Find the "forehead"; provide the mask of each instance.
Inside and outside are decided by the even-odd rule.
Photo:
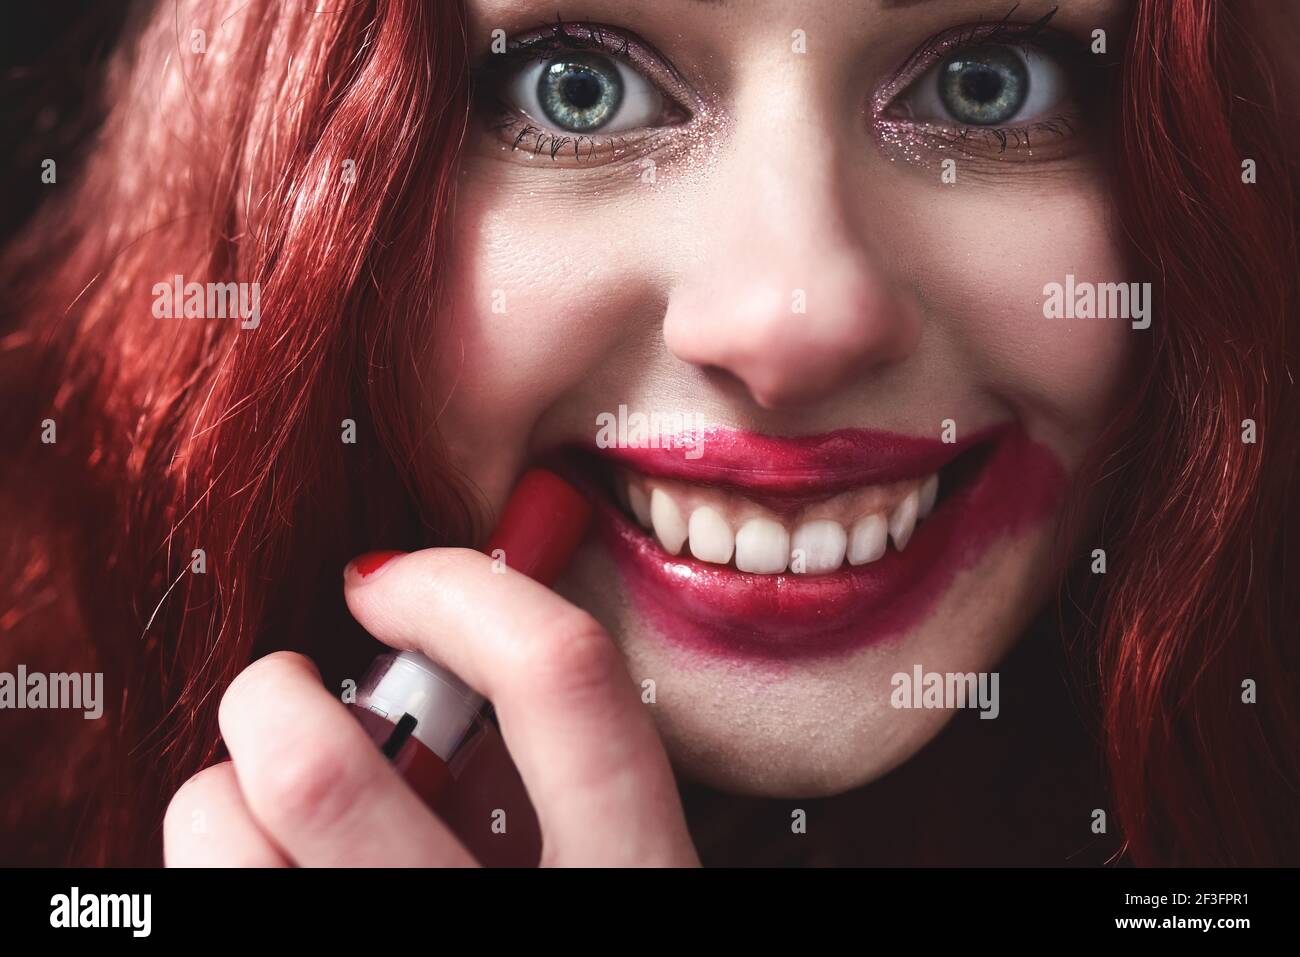
[[[778,19],[794,25],[823,23],[858,24],[864,27],[886,24],[904,17],[959,18],[966,16],[997,20],[1013,14],[1018,19],[1035,19],[1059,7],[1058,15],[1082,21],[1092,18],[1100,25],[1131,6],[1131,0],[1071,0],[1068,4],[1047,0],[857,0],[586,0],[564,7],[562,19],[571,21],[615,17],[647,21],[689,18],[692,23],[725,23]],[[478,20],[504,25],[524,21],[555,21],[558,15],[552,0],[467,0],[470,14]]]

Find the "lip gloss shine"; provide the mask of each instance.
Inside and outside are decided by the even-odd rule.
[[[481,739],[491,715],[491,704],[447,669],[418,653],[408,651],[379,654],[362,679],[355,702],[348,706],[403,777],[431,808],[436,806]],[[582,539],[591,517],[591,504],[569,484],[549,470],[531,469],[522,476],[506,505],[497,528],[482,550],[548,587],[559,577]]]

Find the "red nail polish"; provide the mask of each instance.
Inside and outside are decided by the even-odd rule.
[[[403,777],[430,807],[434,808],[482,736],[492,705],[443,667],[414,652],[380,654],[361,681],[352,710]],[[533,468],[521,478],[506,505],[497,528],[483,550],[492,555],[498,548],[506,565],[550,586],[562,573],[584,535],[591,516],[591,506],[572,486],[550,471]],[[376,552],[361,556],[353,564],[363,578],[401,552]]]
[[[366,553],[354,559],[350,566],[363,579],[372,575],[391,560],[404,554],[403,551],[377,551]]]

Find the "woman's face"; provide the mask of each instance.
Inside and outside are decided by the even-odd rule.
[[[481,59],[480,93],[456,195],[448,310],[438,323],[436,392],[426,398],[455,463],[498,509],[522,469],[560,453],[560,467],[598,491],[597,526],[558,589],[608,627],[684,775],[724,788],[775,795],[824,795],[865,783],[904,761],[937,733],[952,710],[894,707],[895,674],[990,672],[1053,593],[1053,543],[1068,479],[1122,397],[1134,333],[1127,318],[1046,318],[1046,284],[1125,282],[1100,161],[1104,119],[1086,97],[1100,63],[1123,46],[1121,3],[1077,0],[1035,29],[1052,4],[1024,1],[1005,24],[1011,0],[585,0],[562,10],[534,0],[471,0],[470,44]],[[651,448],[677,427],[693,434],[671,448]],[[1093,53],[1094,30],[1106,30],[1109,54]],[[639,431],[637,415],[660,417],[658,430]],[[1070,542],[1074,555],[1105,543]]]

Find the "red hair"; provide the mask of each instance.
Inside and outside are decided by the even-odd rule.
[[[1145,367],[1130,403],[1105,439],[1092,475],[1109,474],[1115,483],[1096,541],[1108,547],[1110,562],[1085,642],[1096,649],[1097,689],[1114,802],[1132,861],[1141,864],[1230,865],[1296,863],[1300,856],[1300,693],[1297,624],[1300,620],[1300,518],[1296,501],[1300,414],[1295,388],[1297,280],[1295,131],[1284,126],[1266,56],[1228,3],[1186,0],[1174,4],[1137,3],[1125,63],[1116,154],[1116,195],[1135,266],[1153,277],[1159,310]],[[1259,700],[1247,704],[1245,682],[1254,682]],[[1254,27],[1271,22],[1259,9]],[[1253,422],[1255,442],[1244,441]]]
[[[412,405],[438,306],[455,162],[468,114],[464,21],[455,3],[371,0],[310,11],[302,5],[252,0],[226,21],[188,22],[188,6],[166,4],[129,27],[105,86],[117,99],[69,197],[50,206],[5,259],[5,301],[15,305],[0,351],[18,456],[4,471],[5,501],[27,548],[4,557],[12,610],[1,619],[7,658],[38,661],[52,628],[83,639],[116,696],[95,746],[71,762],[54,747],[22,750],[30,801],[7,808],[1,831],[49,829],[82,815],[70,858],[82,863],[157,862],[162,811],[174,788],[220,753],[215,711],[221,690],[250,660],[274,648],[296,648],[354,675],[368,654],[343,608],[337,574],[346,560],[367,548],[472,542],[478,532],[473,497],[441,456],[430,411]],[[1118,116],[1118,208],[1162,304],[1140,389],[1103,444],[1095,473],[1116,481],[1098,533],[1112,560],[1086,640],[1120,824],[1136,863],[1261,863],[1296,859],[1300,845],[1294,806],[1300,787],[1294,597],[1282,585],[1295,571],[1296,402],[1287,370],[1296,346],[1286,313],[1296,305],[1295,171],[1284,167],[1264,77],[1252,75],[1250,47],[1212,0],[1141,1],[1136,10]],[[257,281],[262,287],[261,328],[241,332],[238,321],[155,320],[151,286],[178,273],[193,281]],[[51,861],[55,848],[31,838],[4,857]],[[1243,679],[1259,683],[1259,704],[1240,704]],[[1241,159],[1257,161],[1259,184],[1240,182]],[[194,28],[208,35],[204,56],[187,55]],[[1244,418],[1257,420],[1259,444],[1240,442]],[[54,419],[58,443],[39,442],[39,422]],[[355,420],[357,444],[341,443],[342,420]],[[208,572],[190,573],[192,550],[202,548]]]

